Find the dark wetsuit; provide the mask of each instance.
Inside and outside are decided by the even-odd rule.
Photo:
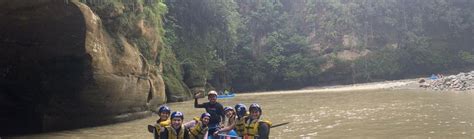
[[[270,126],[269,128],[268,124],[264,124],[260,123],[258,129],[258,135],[259,135],[258,139],[267,139],[269,138],[270,130]]]
[[[224,114],[223,105],[217,102],[213,104],[212,104],[209,102],[204,103],[199,105],[196,98],[195,101],[194,107],[197,108],[205,108],[207,113],[208,113],[211,115],[209,123],[209,134],[213,134],[217,129],[212,127],[218,127],[220,122],[221,122],[221,119],[224,119]]]

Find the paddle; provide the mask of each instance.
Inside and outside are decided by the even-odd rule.
[[[284,122],[286,123],[275,124],[277,125],[273,125],[269,128],[271,128],[279,127],[280,126],[289,124],[291,122]]]

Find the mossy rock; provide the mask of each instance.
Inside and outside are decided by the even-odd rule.
[[[166,75],[164,76],[165,86],[165,90],[168,102],[178,102],[190,99],[191,97],[191,93],[186,84],[177,78],[172,75]]]

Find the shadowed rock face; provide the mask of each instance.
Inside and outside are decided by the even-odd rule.
[[[66,3],[58,0],[39,0],[35,1],[25,0],[0,0],[0,110],[0,122],[3,126],[0,130],[0,135],[5,135],[66,129],[109,123],[139,118],[148,114],[147,110],[153,109],[166,101],[160,67],[147,62],[139,51],[133,44],[129,44],[127,38],[113,39],[103,28],[101,19],[92,12],[90,8],[83,4],[75,2]],[[118,51],[115,45],[118,40],[124,45]],[[158,48],[155,54],[159,53]]]

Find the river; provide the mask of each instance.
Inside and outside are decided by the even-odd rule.
[[[252,103],[258,103],[262,106],[264,117],[270,120],[275,124],[290,122],[289,124],[271,129],[271,138],[281,139],[296,138],[308,139],[313,138],[420,138],[474,138],[474,93],[445,93],[420,90],[384,89],[366,91],[362,90],[354,91],[330,92],[320,91],[316,92],[286,93],[243,94],[231,99],[218,99],[225,106],[233,106],[237,103],[243,103],[248,106]],[[15,138],[45,138],[49,139],[60,138],[152,138],[151,134],[147,132],[146,125],[154,122],[158,117],[154,115],[147,118],[121,123],[103,126],[23,136]],[[187,101],[169,104],[173,112],[177,110],[184,112],[186,122],[205,111],[193,108],[193,101]],[[208,99],[199,99],[200,103]]]

